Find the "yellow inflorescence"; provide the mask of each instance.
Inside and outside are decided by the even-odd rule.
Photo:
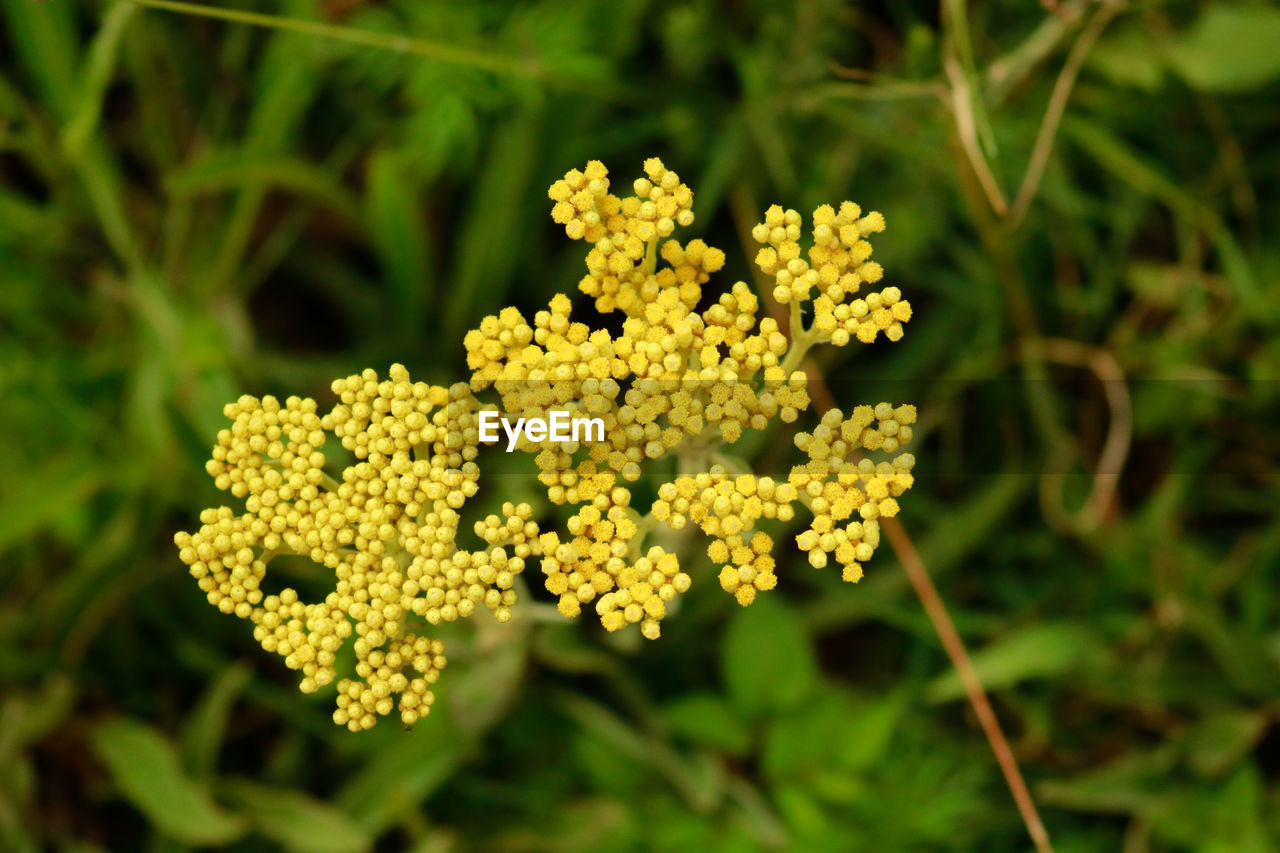
[[[772,538],[758,526],[792,521],[797,501],[809,507],[814,521],[795,541],[818,569],[834,557],[847,581],[858,581],[880,538],[878,518],[898,513],[898,499],[912,483],[913,456],[904,452],[880,463],[862,457],[863,452],[895,453],[910,441],[915,408],[888,404],[827,413],[812,433],[798,433],[794,443],[809,458],[782,480],[729,471],[744,464],[723,454],[747,430],[795,420],[810,404],[802,358],[813,344],[900,339],[912,312],[896,286],[858,295],[884,276],[866,237],[884,230],[884,218],[849,202],[813,211],[812,244],[802,258],[802,219],[796,211],[772,207],[751,234],[762,245],[755,263],[774,280],[772,296],[790,312],[788,335],[742,281],[699,312],[703,286],[725,263],[724,253],[697,239],[682,243],[671,235],[694,220],[691,189],[654,157],[626,196],[613,195],[606,167],[595,160],[551,186],[552,217],[570,237],[590,243],[580,288],[601,312],[623,313],[617,334],[573,319],[571,299],[560,293],[530,319],[513,307],[486,317],[464,339],[471,381],[445,388],[412,382],[399,364],[382,380],[371,369],[332,384],[339,403],[321,416],[314,400],[243,397],[225,410],[233,425],[220,433],[208,467],[218,487],[244,499],[247,513],[206,509],[200,530],[175,537],[182,557],[213,605],[253,622],[257,640],[300,672],[305,693],[335,681],[335,653],[354,633],[355,673],[339,681],[335,722],[360,731],[396,708],[406,726],[427,713],[435,698],[430,689],[445,664],[443,643],[409,632],[410,625],[454,621],[487,607],[500,622],[511,619],[516,579],[531,556],[540,557],[544,583],[566,618],[590,604],[609,632],[637,623],[644,637],[656,639],[673,603],[692,583],[675,553],[643,543],[655,523],[680,531],[692,522],[706,534],[722,587],[745,606],[777,584]],[[531,454],[551,504],[574,507],[564,532],[540,530],[529,504],[511,505],[473,525],[482,547],[467,551],[456,543],[463,505],[479,490],[479,393],[493,388],[507,418],[549,418],[553,409],[604,422],[604,440],[587,443],[519,440],[517,448]],[[305,604],[291,587],[269,595],[261,589],[268,562],[279,553],[304,555],[334,572],[334,588],[321,600]],[[681,475],[662,485],[646,516],[632,505],[632,488],[647,463],[675,456]],[[330,433],[356,458],[336,482],[325,470],[324,442]]]
[[[850,459],[861,450],[895,452],[910,441],[917,411],[909,404],[895,408],[884,402],[875,407],[859,406],[847,420],[839,410],[829,410],[813,433],[797,434],[795,445],[809,456],[809,462],[792,468],[788,483],[808,496],[814,521],[795,541],[815,568],[825,567],[831,554],[843,568],[843,579],[856,583],[863,575],[861,564],[870,559],[880,541],[879,517],[894,517],[899,511],[898,499],[913,483],[914,456],[908,452],[878,463],[866,458]],[[856,515],[855,519],[842,527],[839,523]]]
[[[245,500],[247,513],[238,516],[226,507],[204,511],[200,530],[175,536],[181,556],[214,606],[254,622],[255,639],[303,675],[299,688],[307,694],[334,681],[336,652],[354,632],[355,679],[342,679],[334,720],[355,730],[371,728],[377,717],[397,708],[405,725],[426,714],[435,698],[428,689],[445,663],[442,644],[407,632],[412,617],[434,624],[467,617],[483,605],[501,621],[509,620],[516,595],[513,584],[529,556],[540,552],[537,527],[528,504],[503,506],[505,519],[492,516],[475,526],[486,547],[472,552],[455,545],[462,506],[478,489],[476,400],[465,383],[446,388],[411,382],[406,368],[394,364],[386,381],[371,370],[332,383],[340,402],[320,417],[315,400],[244,397],[225,408],[233,426],[221,432],[207,467],[217,486]],[[334,587],[323,599],[306,604],[292,587],[266,596],[261,587],[270,558],[282,553],[304,555],[333,571]],[[326,433],[333,433],[355,458],[337,483],[324,472]]]
[[[853,299],[862,284],[874,284],[883,278],[881,265],[869,259],[873,248],[866,238],[885,229],[885,220],[878,211],[863,216],[858,205],[845,201],[838,211],[825,204],[813,212],[813,244],[804,259],[800,247],[802,219],[798,212],[774,205],[766,213],[765,220],[754,227],[751,234],[758,243],[768,244],[756,255],[756,265],[775,280],[774,297],[781,304],[813,300],[813,327],[825,340],[842,347],[853,337],[864,343],[872,343],[882,331],[891,342],[902,338],[904,324],[911,318],[911,309],[896,286]]]

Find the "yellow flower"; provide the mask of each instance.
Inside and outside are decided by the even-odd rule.
[[[681,241],[674,232],[693,223],[693,192],[658,159],[651,157],[624,197],[613,193],[607,169],[595,160],[550,186],[551,218],[587,247],[580,289],[601,313],[621,312],[614,331],[575,319],[571,298],[559,293],[530,318],[511,306],[485,318],[464,337],[469,379],[446,388],[412,381],[403,365],[393,365],[385,379],[371,369],[333,382],[337,403],[322,416],[315,400],[242,397],[225,408],[232,425],[220,432],[207,467],[217,486],[244,500],[245,513],[222,507],[202,512],[200,529],[174,537],[181,558],[212,605],[253,623],[255,640],[301,673],[299,689],[310,693],[338,680],[334,721],[358,732],[396,709],[407,726],[431,710],[433,685],[446,663],[442,642],[408,631],[411,624],[451,622],[487,608],[500,622],[512,619],[517,580],[530,558],[539,557],[545,588],[569,619],[591,604],[604,629],[615,631],[634,624],[651,640],[692,583],[675,553],[644,543],[655,524],[703,530],[723,588],[745,606],[778,584],[772,538],[759,526],[792,522],[797,501],[811,510],[812,522],[794,541],[818,569],[834,556],[848,581],[857,581],[880,540],[879,518],[893,516],[912,481],[913,456],[897,452],[912,439],[915,407],[882,404],[827,413],[814,431],[797,433],[794,444],[808,457],[781,481],[753,473],[729,452],[745,432],[796,420],[811,404],[802,362],[813,344],[900,339],[913,311],[896,286],[864,292],[884,276],[867,238],[884,230],[884,217],[849,202],[816,208],[806,251],[800,213],[773,205],[750,233],[763,246],[754,259],[791,315],[787,335],[743,281],[704,301],[703,288],[725,264],[725,253],[699,239]],[[549,420],[553,411],[600,420],[604,440],[560,442],[519,437],[514,447],[528,453],[550,504],[573,507],[565,531],[540,530],[531,505],[509,503],[471,527],[483,546],[467,551],[456,540],[465,504],[479,491],[480,414],[495,407],[476,396],[486,392],[517,418]],[[320,601],[303,602],[291,587],[267,596],[262,587],[270,561],[278,554],[302,554],[332,572],[333,586]],[[646,514],[632,506],[632,487],[647,465],[675,456],[681,475],[661,485]],[[325,445],[331,434],[354,459],[335,480],[326,469]],[[336,655],[348,640],[356,657],[352,675],[336,680]],[[882,452],[892,457],[876,462],[864,452]]]
[[[442,644],[405,631],[412,616],[433,624],[466,617],[484,606],[500,621],[509,620],[516,595],[513,584],[528,557],[541,552],[530,505],[503,505],[504,517],[491,516],[475,528],[487,547],[470,552],[455,545],[461,508],[478,490],[476,401],[466,383],[447,388],[412,382],[404,366],[393,365],[386,380],[371,370],[332,383],[339,402],[321,417],[315,400],[242,397],[224,410],[233,425],[221,431],[207,467],[217,486],[245,500],[246,513],[237,516],[228,506],[204,511],[199,530],[174,536],[180,555],[212,605],[253,622],[255,640],[301,673],[300,690],[310,693],[334,681],[336,653],[350,639],[356,656],[355,678],[340,681],[336,720],[356,731],[370,726],[397,706],[406,725],[428,712],[433,699],[425,685],[434,682],[444,664]],[[281,553],[304,555],[332,571],[333,587],[322,600],[303,602],[292,587],[264,597],[261,587],[270,561]],[[328,474],[322,448],[331,432],[355,458],[337,481]]]

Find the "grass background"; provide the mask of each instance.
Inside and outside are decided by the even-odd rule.
[[[170,537],[223,498],[201,469],[225,403],[243,392],[326,396],[330,378],[399,361],[436,383],[462,377],[461,333],[502,304],[535,308],[581,276],[582,253],[549,220],[545,187],[569,168],[600,157],[622,182],[658,153],[696,189],[697,232],[730,255],[719,286],[752,276],[741,234],[771,202],[802,209],[850,198],[888,217],[876,255],[917,309],[904,341],[822,353],[822,368],[840,404],[910,399],[921,406],[918,479],[902,517],[971,651],[1058,851],[1266,851],[1280,847],[1280,535],[1276,382],[1280,359],[1280,147],[1280,10],[1252,2],[926,2],[547,0],[539,3],[329,0],[218,4],[337,28],[334,38],[111,2],[0,0],[0,849],[167,850],[213,844],[245,850],[1029,850],[1027,835],[935,633],[887,546],[857,587],[784,556],[779,591],[741,611],[700,564],[687,602],[655,644],[586,624],[475,623],[455,632],[436,712],[408,735],[390,722],[356,737],[330,723],[327,695],[302,697],[290,672],[257,648],[244,624],[210,609],[178,561]],[[505,493],[534,495],[534,484],[506,471]],[[761,471],[786,461],[763,451]]]

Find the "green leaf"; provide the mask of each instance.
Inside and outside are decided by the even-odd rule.
[[[738,711],[749,716],[758,716],[767,712],[794,708],[812,692],[817,679],[817,667],[807,634],[789,607],[775,596],[766,595],[736,613],[726,631],[722,648],[723,676],[733,704]]]
[[[560,705],[591,738],[580,744],[590,750],[602,746],[614,756],[607,760],[610,776],[614,775],[617,755],[621,755],[636,765],[647,765],[665,777],[690,807],[699,812],[710,811],[722,796],[723,781],[719,763],[711,760],[699,762],[701,754],[686,758],[663,740],[594,702],[571,694],[564,694]]]
[[[1119,814],[1150,811],[1159,807],[1168,788],[1169,774],[1176,760],[1176,751],[1167,746],[1148,753],[1132,753],[1100,768],[1088,771],[1073,778],[1042,783],[1037,790],[1037,798],[1047,804],[1080,812]]]
[[[683,696],[666,706],[662,711],[662,715],[667,724],[673,731],[694,743],[737,755],[746,752],[750,744],[750,733],[739,718],[720,697],[711,693],[696,693]]]
[[[1208,814],[1210,831],[1199,848],[1200,853],[1266,853],[1275,849],[1261,820],[1263,783],[1255,766],[1250,764],[1241,768],[1217,794]]]
[[[369,849],[372,844],[372,836],[353,822],[349,816],[334,806],[297,791],[272,788],[247,782],[237,782],[232,785],[232,791],[257,830],[286,849],[306,853],[350,853]]]
[[[518,255],[508,247],[519,245],[539,208],[546,217],[545,192],[534,192],[534,186],[549,182],[539,173],[535,182],[536,153],[543,131],[541,116],[536,110],[527,110],[516,115],[494,133],[487,159],[470,194],[470,203],[459,234],[455,275],[448,286],[445,310],[446,335],[450,341],[459,342],[464,331],[499,304],[509,288]]]
[[[855,734],[847,724],[852,715],[848,701],[839,694],[822,693],[790,714],[778,717],[769,724],[761,757],[761,767],[765,775],[775,784],[790,782],[810,782],[813,774],[832,766],[832,751]]]
[[[1108,32],[1088,54],[1088,66],[1101,74],[1114,84],[1122,86],[1130,86],[1148,92],[1156,91],[1164,81],[1165,65],[1158,52],[1150,31],[1140,26],[1134,26]]]
[[[769,725],[761,758],[761,768],[768,777],[778,782],[804,780],[808,783],[816,783],[816,773],[826,772],[852,779],[873,768],[887,753],[902,710],[902,701],[897,694],[870,702],[859,701],[830,685],[791,713],[774,719]]]
[[[373,751],[356,772],[348,776],[337,796],[342,808],[356,820],[360,826],[374,834],[379,834],[407,811],[416,810],[421,802],[450,778],[474,747],[474,741],[460,730],[444,709],[438,708],[410,732],[397,733],[398,743],[392,748]]]
[[[4,493],[0,500],[0,553],[56,520],[57,516],[87,501],[102,485],[103,473],[87,457],[65,454],[46,461],[36,470],[10,472],[3,485]]]
[[[374,153],[369,160],[366,182],[367,186],[365,204],[371,237],[379,255],[380,264],[387,278],[391,294],[391,308],[397,323],[407,332],[417,331],[424,317],[425,297],[431,284],[428,279],[429,261],[429,233],[420,211],[421,205],[417,196],[418,184],[399,152],[382,150]]]
[[[108,87],[114,75],[116,62],[126,27],[139,8],[128,4],[119,4],[108,8],[102,24],[89,49],[80,76],[80,86],[74,113],[64,128],[62,141],[69,154],[74,157],[82,151],[87,141],[97,127]]]
[[[1214,242],[1223,270],[1243,305],[1263,319],[1271,317],[1273,308],[1263,291],[1251,264],[1231,230],[1214,211],[1204,206],[1178,182],[1170,178],[1157,166],[1104,125],[1074,116],[1063,120],[1062,131],[1098,162],[1100,166],[1139,193],[1158,200],[1188,222],[1202,225]]]
[[[876,766],[887,754],[903,712],[903,701],[897,693],[859,707],[846,721],[850,734],[840,740],[837,756],[846,767],[856,770],[868,770]]]
[[[1271,6],[1238,4],[1216,5],[1209,6],[1190,28],[1172,43],[1166,54],[1172,65],[1192,86],[1206,91],[1223,92],[1239,92],[1257,88],[1280,76],[1280,50],[1275,49],[1280,42],[1280,9]]]
[[[17,67],[23,68],[47,109],[59,119],[69,117],[74,105],[77,76],[76,52],[77,48],[75,8],[70,4],[24,2],[20,0],[7,0],[4,5],[6,60],[11,49]]]
[[[56,674],[48,677],[40,689],[27,692],[12,690],[0,704],[0,762],[28,744],[38,741],[59,726],[71,713],[75,697],[75,684],[64,674]]]
[[[222,673],[207,689],[186,723],[183,735],[184,748],[190,766],[198,773],[203,775],[211,773],[215,767],[217,755],[222,743],[233,705],[248,683],[251,676],[251,670],[241,662],[226,668]]]
[[[1009,686],[1025,680],[1059,675],[1101,657],[1101,648],[1096,638],[1087,629],[1071,624],[1050,623],[1028,626],[1003,637],[973,655],[972,661],[979,678],[988,690]],[[930,682],[926,690],[926,698],[932,702],[946,702],[963,698],[965,694],[963,684],[953,668]]]
[[[115,719],[99,725],[92,734],[91,745],[96,755],[106,766],[123,796],[148,818],[158,831],[184,843],[202,845],[226,844],[242,836],[248,827],[243,817],[228,812],[215,802],[206,788],[187,776],[181,766],[175,748],[163,735],[146,725],[126,719]]]
[[[360,205],[329,172],[302,159],[288,156],[261,156],[249,150],[229,149],[212,153],[183,166],[166,177],[165,186],[169,192],[180,198],[193,198],[212,193],[236,190],[283,190],[324,205],[353,223],[361,218]]]
[[[1224,775],[1240,763],[1260,740],[1270,724],[1270,716],[1262,712],[1235,710],[1229,710],[1211,714],[1199,720],[1189,733],[1187,742],[1188,760],[1193,770],[1205,777],[1218,777]]]
[[[779,788],[774,795],[778,807],[788,827],[804,838],[806,842],[822,837],[832,840],[831,821],[821,805],[803,785]]]

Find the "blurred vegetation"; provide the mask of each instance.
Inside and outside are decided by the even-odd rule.
[[[219,4],[374,35],[347,40],[109,2],[0,0],[0,850],[168,850],[215,844],[247,850],[1028,850],[1027,834],[929,623],[887,547],[856,587],[782,553],[780,590],[742,611],[699,565],[692,594],[655,644],[586,624],[491,623],[453,632],[437,710],[409,734],[390,724],[355,736],[329,722],[329,696],[302,697],[290,672],[256,647],[245,624],[210,609],[178,561],[170,537],[222,498],[202,470],[224,403],[243,392],[326,396],[330,378],[398,360],[432,382],[460,379],[462,331],[504,303],[533,309],[580,278],[581,252],[549,220],[545,187],[569,168],[600,157],[621,181],[658,153],[697,190],[695,230],[730,254],[721,287],[752,276],[741,234],[770,202],[804,209],[850,197],[889,219],[876,256],[917,308],[904,342],[824,353],[823,369],[840,404],[911,399],[922,409],[919,478],[902,515],[984,678],[1059,853],[1102,850],[1219,852],[1280,850],[1280,497],[1277,378],[1280,367],[1280,110],[1280,10],[1252,2],[842,3],[831,0],[544,0],[540,3],[330,0]],[[534,495],[533,481],[504,476],[505,494]]]

